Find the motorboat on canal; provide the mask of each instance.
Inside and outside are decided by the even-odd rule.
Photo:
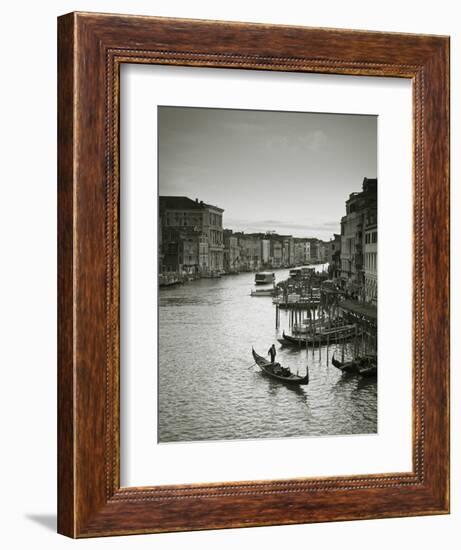
[[[251,290],[251,296],[254,297],[271,297],[275,295],[276,290],[275,288],[271,288],[269,289],[259,289]]]
[[[257,272],[255,276],[255,283],[256,285],[261,284],[274,284],[275,280],[275,273],[273,272]]]
[[[300,267],[291,269],[289,272],[289,279],[293,281],[298,280],[311,278],[315,273],[315,269],[316,268],[304,266],[306,267]]]
[[[305,385],[309,384],[309,373],[307,365],[306,367],[306,375],[303,377],[294,374],[287,368],[283,367],[278,363],[272,363],[256,353],[254,349],[252,349],[252,354],[255,362],[261,369],[263,373],[281,382],[291,385]]]
[[[302,274],[301,268],[294,268],[289,271],[289,278],[292,279],[300,279]]]

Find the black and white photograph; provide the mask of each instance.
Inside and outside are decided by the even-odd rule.
[[[453,152],[460,143],[461,29],[458,4],[444,0],[437,3],[390,1],[377,5],[361,0],[307,3],[118,0],[19,2],[3,4],[5,67],[1,91],[3,146],[0,226],[2,235],[1,362],[5,376],[2,397],[2,537],[4,549],[68,550],[78,539],[83,550],[146,550],[286,549],[308,546],[331,550],[387,550],[395,544],[426,550],[459,548],[461,509],[457,481],[461,480],[460,407],[461,357],[461,289],[461,253],[460,184],[461,164]]]
[[[377,233],[377,116],[365,115],[221,109],[160,106],[158,110],[158,233],[159,237],[158,270],[159,294],[158,443],[178,442],[324,436],[377,433]]]

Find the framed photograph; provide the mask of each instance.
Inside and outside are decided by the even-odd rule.
[[[449,513],[449,41],[447,37],[72,12],[58,19],[58,231],[59,235],[58,388],[58,531],[70,538]]]

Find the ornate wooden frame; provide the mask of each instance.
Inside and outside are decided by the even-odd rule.
[[[72,13],[58,18],[59,113],[58,212],[59,237],[58,422],[59,471],[58,476],[58,529],[61,534],[78,537],[328,521],[448,513],[449,507],[449,38],[445,37],[251,24],[82,13]],[[393,474],[209,484],[121,488],[119,481],[119,150],[119,71],[121,63],[141,63],[411,78],[413,85],[414,117],[414,224],[413,471]]]

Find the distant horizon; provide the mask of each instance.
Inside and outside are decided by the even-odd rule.
[[[334,234],[340,234],[340,219],[346,214],[345,203],[351,193],[361,191],[363,178],[377,178],[377,117],[373,115],[335,114],[270,111],[252,111],[206,108],[174,107],[158,107],[158,137],[159,195],[195,197],[223,209],[223,228],[250,233],[264,233],[272,231],[297,238],[315,238],[325,241],[331,240]]]

